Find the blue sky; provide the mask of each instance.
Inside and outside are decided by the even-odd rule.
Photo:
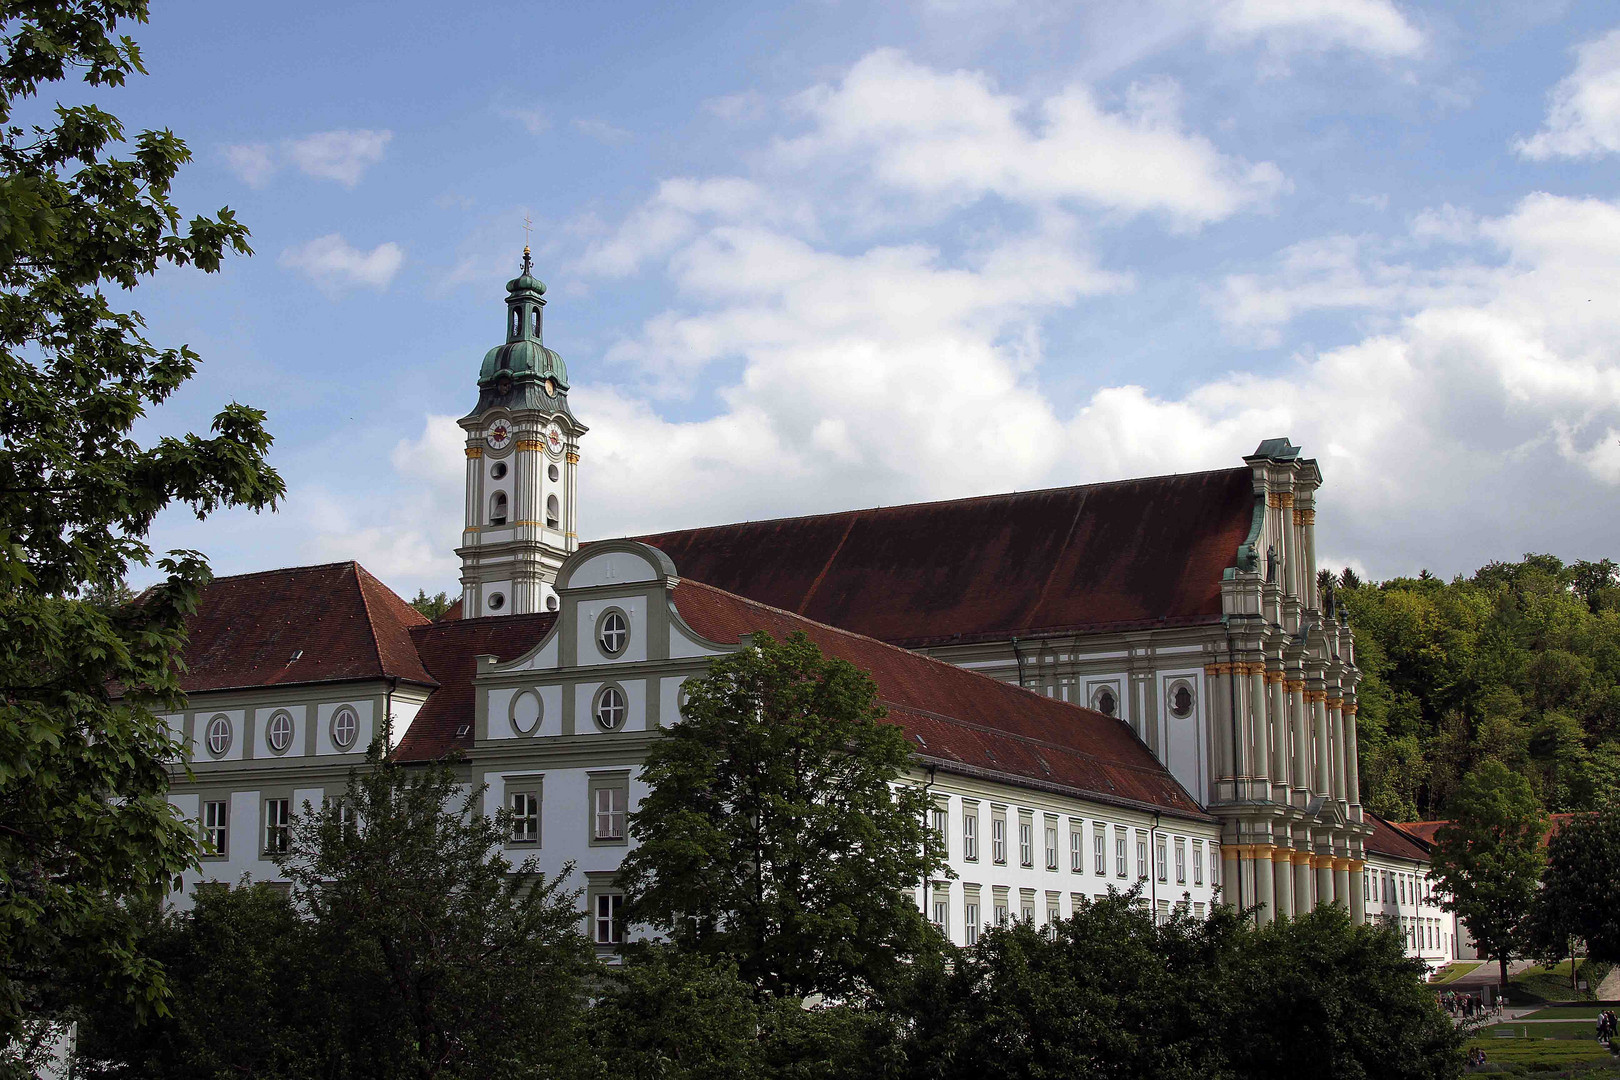
[[[1286,433],[1322,462],[1321,559],[1382,577],[1429,568],[1446,575],[1530,550],[1613,557],[1620,466],[1620,12],[1607,3],[1423,4],[1391,0],[1225,0],[1072,4],[953,0],[860,4],[821,0],[789,5],[159,4],[138,34],[151,75],[97,99],[132,127],[169,126],[195,151],[177,194],[187,212],[232,206],[252,230],[256,253],[213,276],[166,272],[132,297],[161,344],[188,342],[205,357],[201,374],[142,434],[196,428],[232,397],[268,410],[288,497],[276,515],[164,516],[154,543],[204,549],[220,573],[355,557],[401,591],[455,589],[462,461],[455,419],[472,406],[478,361],[503,335],[503,294],[532,216],[537,271],[550,285],[545,338],[568,360],[584,438],[579,517],[585,537],[1234,465],[1263,438]]]

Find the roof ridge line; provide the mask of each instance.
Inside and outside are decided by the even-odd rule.
[[[248,571],[225,575],[214,575],[210,580],[210,584],[239,578],[265,576],[297,572],[328,569],[350,565],[359,566],[358,560],[348,559],[325,563],[273,568],[264,570]]]
[[[377,627],[361,574],[365,572],[357,561],[351,559],[350,563],[355,569],[355,584],[366,619],[370,639],[378,670],[384,677],[389,677],[386,663],[383,659],[378,641]],[[411,647],[414,653],[415,646],[413,641]],[[422,663],[418,654],[418,664]]]
[[[888,707],[916,714],[978,731],[989,732],[1030,744],[1080,756],[1103,767],[1115,767],[1155,775],[1168,773],[1168,769],[1154,759],[1156,767],[1126,763],[1103,758],[1091,752],[1000,728],[992,727],[914,706],[891,702],[879,698]]]
[[[612,540],[633,540],[645,537],[730,528],[739,526],[855,515],[886,510],[895,510],[983,501],[1025,495],[1036,495],[1085,489],[1095,489],[1181,477],[1187,477],[1230,472],[1252,472],[1247,466],[1163,473],[1147,476],[1001,492],[996,492],[941,499],[928,499],[911,502],[860,507],[798,515],[781,515],[774,517],[728,522],[655,532],[606,537],[591,542],[604,542]]]

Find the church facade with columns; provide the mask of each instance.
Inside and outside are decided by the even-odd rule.
[[[466,488],[459,603],[431,623],[355,562],[279,569],[215,580],[193,620],[185,681],[189,707],[168,720],[191,754],[189,774],[177,768],[173,798],[210,846],[197,882],[273,877],[291,816],[336,794],[374,736],[407,763],[454,758],[486,803],[514,811],[510,855],[577,870],[587,930],[607,952],[623,940],[614,875],[630,842],[625,823],[645,793],[639,763],[660,729],[680,722],[685,682],[756,633],[801,633],[872,674],[889,715],[915,745],[911,782],[927,786],[954,877],[917,886],[917,903],[952,941],[971,945],[983,925],[1016,919],[1055,922],[1084,899],[1135,886],[1157,914],[1226,902],[1257,907],[1261,921],[1328,901],[1368,919],[1370,825],[1357,795],[1355,642],[1342,616],[1316,591],[1315,510],[1323,475],[1287,438],[1267,439],[1232,468],[930,503],[847,511],[581,543],[576,523],[588,429],[571,409],[568,366],[542,342],[544,291],[525,254],[522,273],[507,285],[505,341],[483,355],[474,408],[463,418]]]

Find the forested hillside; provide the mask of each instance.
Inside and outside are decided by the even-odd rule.
[[[1554,556],[1533,554],[1516,563],[1491,563],[1470,577],[1444,581],[1428,574],[1376,583],[1358,581],[1350,569],[1336,576],[1324,571],[1321,582],[1348,611],[1356,637],[1357,661],[1365,676],[1359,694],[1361,785],[1366,804],[1395,820],[1443,817],[1463,774],[1481,758],[1494,757],[1530,778],[1547,809],[1561,811],[1592,807],[1600,793],[1620,785],[1620,566],[1610,560],[1565,564]]]

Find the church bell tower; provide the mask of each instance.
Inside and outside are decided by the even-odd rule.
[[[561,356],[541,343],[545,284],[531,275],[532,259],[525,245],[520,276],[507,283],[507,341],[487,351],[478,376],[479,402],[459,423],[467,435],[465,523],[458,555],[461,559],[462,613],[464,618],[555,610],[558,603],[554,587],[559,566],[578,546],[575,512],[579,437],[588,429],[573,416],[567,399],[568,375]]]

